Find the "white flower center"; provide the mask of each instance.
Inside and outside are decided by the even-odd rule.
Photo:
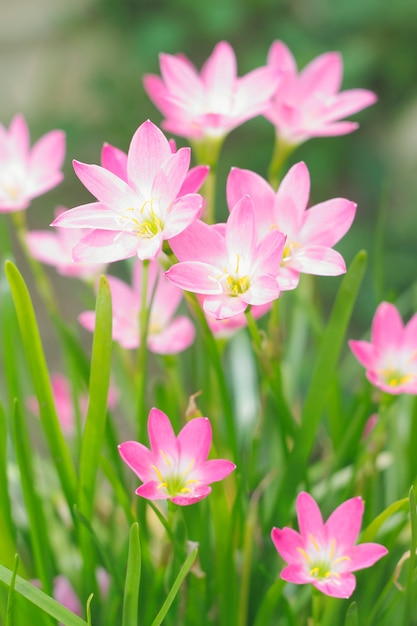
[[[191,493],[194,485],[199,483],[198,479],[188,478],[188,477],[194,466],[194,460],[190,461],[187,466],[183,469],[180,462],[172,460],[163,450],[158,450],[161,457],[160,464],[151,466],[160,482],[157,488],[166,492],[171,497]]]
[[[305,564],[306,570],[310,576],[317,580],[327,580],[330,578],[340,578],[340,564],[351,559],[345,555],[338,555],[336,541],[333,537],[328,545],[321,546],[314,536],[309,534],[309,543],[306,549],[298,547],[297,549],[305,560]]]

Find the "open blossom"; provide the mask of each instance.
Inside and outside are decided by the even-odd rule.
[[[265,110],[269,100],[273,93],[277,82],[274,71],[266,67],[260,67],[239,78],[237,74],[237,67],[235,54],[231,46],[223,41],[216,45],[212,53],[203,66],[200,73],[184,55],[160,54],[161,77],[154,75],[145,75],[144,86],[149,96],[165,117],[162,126],[169,132],[192,139],[200,140],[206,137],[221,139],[232,130],[246,121],[260,114]]]
[[[339,275],[346,271],[345,263],[341,255],[332,248],[348,231],[353,221],[356,210],[356,204],[344,198],[331,199],[307,209],[310,191],[310,175],[306,165],[302,162],[294,165],[285,176],[276,192],[261,176],[252,171],[236,168],[232,168],[227,181],[227,193],[228,205],[233,207],[244,194],[251,196],[255,211],[257,236],[259,240],[272,230],[282,231],[287,237],[278,279],[282,290],[292,289],[297,286],[300,272],[319,275]]]
[[[221,459],[207,460],[212,440],[212,432],[210,422],[205,416],[189,420],[176,437],[169,419],[165,413],[154,407],[149,413],[148,424],[148,431],[151,449],[136,441],[128,441],[119,445],[119,451],[122,458],[137,475],[143,483],[136,491],[138,495],[151,500],[168,499],[179,505],[187,505],[195,503],[207,496],[211,491],[210,483],[222,480],[236,468],[231,461]]]
[[[26,241],[31,255],[38,260],[54,267],[58,273],[64,276],[80,278],[86,280],[94,279],[105,271],[106,265],[102,263],[93,263],[86,261],[75,262],[73,259],[73,249],[82,236],[86,234],[85,230],[79,229],[66,229],[64,228],[53,231],[39,230],[32,230],[26,234]],[[62,213],[65,209],[61,208],[56,211],[56,216]]]
[[[38,140],[31,149],[29,131],[26,121],[22,115],[16,115],[11,122],[8,130],[0,123],[0,212],[12,212],[26,209],[33,198],[40,196],[59,184],[63,178],[61,170],[65,155],[65,133],[60,130],[52,130]]]
[[[324,594],[340,598],[349,598],[356,587],[356,579],[352,572],[371,566],[388,552],[384,546],[376,543],[366,543],[355,545],[361,526],[364,508],[363,500],[359,497],[352,498],[339,505],[324,524],[317,502],[308,493],[303,492],[298,495],[296,504],[299,532],[289,527],[273,528],[271,535],[274,544],[281,557],[286,561],[287,565],[281,572],[281,579],[298,584],[310,583]]]
[[[214,225],[208,225],[201,221],[196,221],[185,231],[171,242],[172,248],[180,262],[172,266],[166,274],[167,278],[183,289],[203,296],[203,308],[206,313],[220,319],[231,317],[244,312],[248,305],[264,305],[278,298],[280,292],[277,278],[285,242],[285,236],[277,230],[269,232],[258,244],[256,240],[255,223],[255,213],[250,196],[243,196],[232,210],[224,228]]]
[[[93,229],[74,247],[73,256],[76,261],[112,262],[137,255],[141,259],[155,259],[161,251],[163,242],[178,234],[200,215],[202,208],[202,197],[196,193],[179,194],[187,177],[190,161],[190,148],[180,148],[176,153],[172,153],[171,146],[162,132],[151,121],[146,121],[136,131],[131,141],[127,157],[126,174],[120,162],[118,175],[105,167],[74,162],[74,168],[78,177],[98,201],[76,207],[58,216],[51,225],[60,227]]]
[[[319,56],[311,62],[299,73],[293,56],[285,44],[280,41],[275,41],[268,52],[268,65],[280,79],[274,96],[264,116],[275,126],[278,136],[290,145],[297,145],[312,137],[344,135],[357,129],[358,123],[350,121],[341,121],[345,117],[355,113],[375,103],[377,98],[373,92],[365,89],[355,89],[340,91],[343,73],[343,62],[340,54],[336,52],[329,52]]]
[[[406,325],[403,324],[399,311],[393,304],[382,302],[377,309],[372,323],[371,336],[371,342],[360,340],[350,340],[349,345],[354,355],[366,369],[366,376],[373,385],[390,394],[396,395],[404,393],[417,394],[417,313],[412,317]]]
[[[193,343],[195,335],[194,326],[188,317],[181,315],[174,318],[175,313],[183,297],[183,292],[165,278],[164,273],[158,262],[154,261],[149,264],[148,297],[149,304],[157,280],[157,284],[153,298],[148,330],[147,344],[150,351],[159,354],[173,354],[185,350]],[[133,268],[132,287],[116,277],[111,276],[107,277],[112,295],[113,313],[112,338],[124,348],[133,349],[139,347],[139,317],[141,305],[142,263],[138,261]],[[86,311],[79,316],[79,321],[84,327],[93,332],[95,325],[95,311]]]

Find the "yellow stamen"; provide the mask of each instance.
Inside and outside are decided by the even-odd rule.
[[[314,536],[311,534],[309,534],[310,541],[312,542],[316,550],[319,551],[320,549],[320,547]]]
[[[319,567],[315,567],[310,570],[310,575],[312,576],[316,576],[316,574],[318,574],[320,570],[319,571]]]
[[[297,549],[302,555],[306,560],[308,564],[309,562],[310,564],[311,560],[309,556],[305,550],[299,547],[297,547]]]
[[[157,476],[161,483],[163,483],[164,480],[162,475],[160,471],[157,466],[153,465],[151,465],[151,468],[156,472]]]
[[[333,563],[334,565],[344,561],[350,561],[351,559],[351,558],[347,556],[343,556],[334,560]]]
[[[160,455],[162,456],[169,467],[173,466],[169,458],[163,451],[164,450],[159,450]]]
[[[333,559],[335,552],[336,542],[334,538],[332,538],[331,543],[330,552],[329,557],[330,555],[330,559]]]

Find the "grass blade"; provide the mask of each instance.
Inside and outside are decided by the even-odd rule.
[[[139,624],[138,609],[139,593],[141,573],[141,553],[139,531],[139,525],[135,521],[130,528],[129,543],[129,547],[123,604],[123,609],[122,626],[130,626]]]

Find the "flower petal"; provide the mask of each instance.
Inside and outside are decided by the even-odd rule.
[[[166,414],[157,408],[152,408],[149,414],[148,423],[148,431],[152,452],[158,455],[162,449],[165,455],[174,454],[176,458],[178,449],[177,440],[170,421]]]
[[[135,441],[127,441],[118,446],[119,453],[124,462],[128,465],[143,482],[154,479],[154,473],[151,467],[154,462],[154,455],[149,449],[140,443]]]

